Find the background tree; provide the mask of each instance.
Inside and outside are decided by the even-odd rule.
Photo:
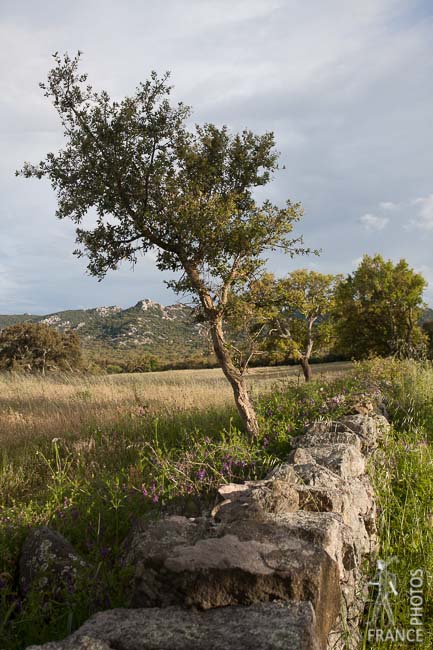
[[[63,126],[66,142],[64,148],[57,153],[50,153],[36,166],[26,163],[21,172],[25,177],[49,178],[58,200],[57,217],[72,219],[77,225],[78,255],[87,255],[89,273],[101,278],[123,260],[135,263],[139,255],[155,249],[157,268],[181,274],[169,284],[175,291],[193,295],[209,325],[214,351],[224,373],[232,387],[237,408],[249,433],[257,433],[257,419],[248,393],[242,368],[236,365],[227,343],[224,327],[226,310],[231,294],[257,273],[263,265],[263,252],[278,248],[292,255],[300,251],[301,240],[289,238],[294,222],[301,217],[301,206],[288,201],[283,209],[267,201],[259,206],[253,198],[253,188],[267,184],[278,167],[278,154],[275,150],[273,134],[256,135],[248,130],[232,135],[227,128],[207,124],[188,131],[185,124],[190,112],[184,104],[170,105],[167,75],[160,78],[154,72],[148,81],[139,85],[134,96],[112,102],[106,92],[94,92],[78,69],[79,55],[73,59],[55,54],[55,65],[42,88],[57,110]],[[81,223],[91,210],[96,212],[96,225],[83,228]]]
[[[427,320],[422,323],[422,332],[426,335],[427,339],[427,356],[429,359],[433,359],[433,320]]]
[[[406,357],[417,356],[425,347],[425,338],[419,325],[419,321],[424,307],[423,292],[426,286],[426,282],[422,275],[410,268],[404,258],[394,265],[391,260],[386,261],[379,255],[371,256],[365,255],[356,271],[348,276],[339,286],[336,293],[336,306],[334,312],[334,319],[339,349],[346,355],[359,359],[373,355]]]
[[[71,370],[79,367],[81,362],[80,342],[78,336],[73,332],[60,333],[47,325],[42,323],[21,323],[3,329],[0,333],[0,367],[9,370],[25,370],[44,374],[49,370],[62,369]]]
[[[271,274],[266,275],[259,281],[253,284],[249,292],[248,297],[258,309],[257,315],[258,321],[251,329],[260,333],[266,349],[282,352],[286,359],[294,359],[300,363],[306,381],[311,380],[312,372],[310,362],[313,351],[319,352],[330,346],[332,326],[329,316],[334,306],[334,295],[336,286],[340,280],[340,276],[328,275],[304,269],[300,269],[288,274],[285,278],[277,279]]]

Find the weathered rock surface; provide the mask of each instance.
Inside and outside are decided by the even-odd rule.
[[[313,458],[315,462],[329,469],[333,472],[344,478],[355,478],[361,475],[365,472],[365,461],[359,450],[355,446],[342,444],[327,444],[319,446],[309,447],[307,451]]]
[[[306,448],[327,445],[344,444],[354,446],[360,451],[361,449],[361,439],[355,432],[348,429],[346,430],[329,430],[321,431],[319,427],[315,426],[310,428],[304,435],[294,438],[291,442],[293,448]]]
[[[325,551],[306,542],[290,536],[290,530],[279,530],[271,524],[261,524],[259,530],[254,522],[246,521],[237,532],[238,524],[233,524],[234,531],[228,531],[220,537],[200,540],[193,546],[177,546],[164,562],[156,564],[154,556],[144,559],[137,568],[135,583],[134,607],[164,606],[179,604],[206,609],[242,604],[247,605],[275,600],[288,601],[293,600],[300,601],[309,600],[313,605],[319,622],[319,628],[322,638],[326,638],[339,611],[340,595],[339,573],[337,565]]]
[[[315,629],[315,614],[310,602],[292,602],[287,604],[279,603],[268,603],[244,607],[229,607],[201,612],[176,607],[141,609],[116,609],[96,614],[68,639],[44,645],[44,650],[320,650],[324,647],[318,640]],[[28,650],[36,650],[37,646],[33,646]]]
[[[227,522],[250,518],[256,520],[266,519],[269,513],[282,514],[289,512],[296,512],[299,508],[299,499],[298,494],[293,484],[285,480],[274,479],[254,482],[246,482],[241,489],[235,484],[230,484],[226,487],[232,486],[232,490],[218,491],[226,498],[223,502],[214,508],[211,514],[218,522]]]
[[[158,558],[156,561],[164,561],[170,554],[173,548],[179,545],[188,545],[193,544],[204,537],[211,535],[212,526],[208,519],[196,519],[173,515],[157,521],[150,522],[143,519],[139,521],[124,543],[124,560],[127,564],[136,565],[145,558],[150,557]]]
[[[319,464],[312,458],[311,462],[303,463],[297,463],[293,465],[286,463],[284,463],[279,467],[271,471],[268,477],[283,477],[289,467],[296,477],[296,483],[307,485],[330,486],[338,487],[341,483],[341,477],[334,472]]]
[[[19,581],[21,590],[25,595],[31,588],[43,591],[52,597],[63,598],[68,591],[73,591],[77,586],[87,575],[89,567],[77,553],[70,543],[59,533],[47,527],[40,527],[30,532],[24,543],[21,553],[19,564]]]

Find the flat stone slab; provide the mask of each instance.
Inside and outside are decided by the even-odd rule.
[[[144,557],[152,556],[164,559],[168,556],[173,548],[179,545],[193,544],[202,538],[211,535],[209,523],[202,519],[189,518],[182,516],[173,515],[156,521],[150,522],[143,518],[135,526],[123,544],[123,557],[126,564],[134,565]]]
[[[288,603],[274,602],[243,607],[229,607],[202,612],[175,607],[142,609],[114,609],[96,614],[68,639],[39,646],[30,646],[27,650],[298,650],[326,650],[326,640],[317,636],[315,616],[310,602]]]
[[[267,518],[268,514],[281,514],[298,511],[299,507],[299,497],[293,483],[276,479],[251,482],[247,482],[243,485],[230,484],[219,490],[220,495],[226,499],[214,508],[211,514],[217,522],[239,521],[245,519],[253,519],[257,521]]]
[[[295,437],[291,441],[291,447],[296,448],[301,447],[305,448],[326,445],[331,445],[340,444],[351,445],[355,447],[360,451],[361,449],[361,439],[357,433],[348,429],[341,431],[332,429],[318,432],[312,427],[308,432],[303,435]]]

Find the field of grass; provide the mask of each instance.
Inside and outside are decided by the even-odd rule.
[[[296,367],[252,370],[250,380],[261,424],[261,435],[252,441],[242,432],[225,379],[218,370],[176,371],[148,374],[99,377],[0,377],[0,648],[7,650],[22,650],[26,645],[64,637],[95,610],[128,605],[130,573],[118,562],[122,541],[137,517],[156,517],[162,512],[175,511],[193,515],[213,500],[215,487],[224,481],[260,478],[290,450],[290,438],[303,430],[306,423],[320,417],[339,418],[362,391],[379,389],[386,399],[393,424],[391,435],[371,459],[370,468],[379,502],[380,557],[398,556],[399,584],[406,585],[410,569],[421,567],[425,573],[425,627],[426,649],[433,647],[433,524],[433,367],[414,363],[389,362],[358,365],[330,364],[315,367],[317,381],[306,387]],[[88,585],[68,595],[64,604],[40,590],[23,600],[16,581],[16,562],[22,542],[30,527],[46,523],[66,536],[89,563]],[[401,625],[407,624],[407,601],[403,587],[394,607]],[[390,647],[376,643],[374,650]],[[98,584],[96,591],[88,586]]]
[[[220,369],[203,370],[181,370],[136,374],[126,374],[102,376],[58,375],[44,377],[0,374],[0,448],[5,449],[24,445],[31,439],[79,436],[90,427],[111,425],[126,417],[155,417],[196,410],[218,409],[232,405],[232,392]],[[276,384],[282,386],[288,381],[295,382],[302,381],[299,366],[270,368],[256,368],[251,370],[248,376],[254,394],[264,393]],[[319,378],[338,375],[346,372],[351,364],[340,362],[314,365],[315,375]]]

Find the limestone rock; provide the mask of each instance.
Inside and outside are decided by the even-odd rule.
[[[377,447],[377,442],[387,434],[391,426],[385,416],[378,414],[372,414],[368,416],[357,414],[342,417],[340,420],[341,425],[346,427],[357,434],[361,438],[362,450],[365,453]]]
[[[308,450],[315,462],[327,468],[344,478],[355,478],[365,473],[365,461],[359,450],[355,446],[342,444],[335,444],[331,445],[325,445],[314,447],[309,447]]]
[[[321,547],[317,547],[288,534],[288,529],[280,530],[279,526],[246,521],[230,525],[233,529],[223,527],[221,537],[204,539],[191,546],[184,545],[174,548],[169,556],[162,562],[151,556],[144,558],[137,567],[133,605],[139,607],[180,605],[193,606],[204,610],[235,605],[245,605],[276,600],[287,601],[291,600],[312,602],[317,617],[319,629],[323,636],[328,634],[339,612],[340,600],[339,574],[337,565]],[[239,536],[235,533],[239,527]]]
[[[300,446],[300,447],[292,450],[289,455],[287,461],[296,465],[301,464],[314,463],[316,462],[312,455],[310,454],[309,450]]]
[[[19,581],[21,590],[25,594],[31,589],[37,589],[57,598],[63,598],[68,591],[73,591],[80,581],[84,580],[90,567],[76,552],[70,543],[59,533],[47,527],[43,526],[30,532],[24,543],[19,560]]]
[[[331,470],[324,466],[320,465],[315,462],[310,463],[295,464],[292,468],[296,477],[297,483],[308,485],[313,485],[334,487],[338,487],[341,483],[341,477]]]
[[[304,435],[292,439],[291,443],[293,448],[306,448],[327,445],[342,444],[355,446],[360,452],[361,448],[361,439],[355,432],[348,429],[346,430],[336,430],[335,425],[330,425],[334,428],[323,431],[318,426],[312,425]]]
[[[126,564],[135,565],[144,558],[150,556],[159,558],[163,561],[175,546],[192,544],[211,533],[210,523],[203,519],[196,519],[173,515],[153,522],[142,519],[138,522],[125,541],[123,556]]]
[[[274,602],[244,607],[228,607],[201,612],[177,607],[141,609],[116,609],[96,614],[68,639],[39,646],[32,646],[26,650],[325,650],[325,640],[316,632],[316,622],[313,608],[309,602],[289,603]]]
[[[243,488],[232,491],[224,490],[223,494],[228,496],[223,502],[214,508],[211,515],[218,521],[226,522],[250,518],[259,520],[267,517],[268,513],[273,513],[277,514],[295,511],[299,509],[299,498],[297,492],[292,484],[278,479],[273,479],[246,483]]]

